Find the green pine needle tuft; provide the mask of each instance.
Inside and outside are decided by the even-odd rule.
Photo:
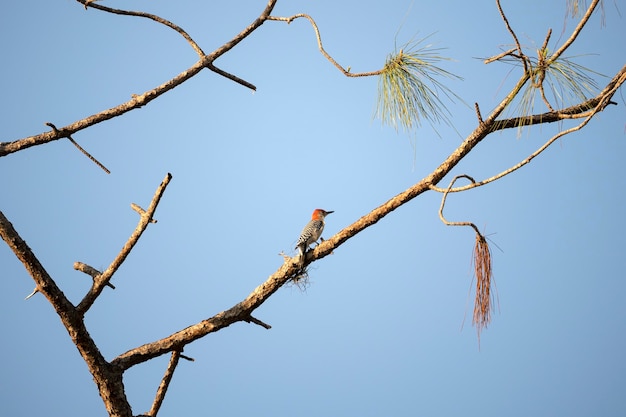
[[[463,101],[447,87],[439,82],[437,78],[461,79],[461,78],[434,65],[440,61],[448,59],[437,54],[440,49],[432,49],[430,44],[420,48],[416,48],[421,41],[407,45],[398,52],[389,56],[385,65],[379,76],[378,97],[377,107],[375,116],[381,119],[382,123],[392,126],[397,130],[401,127],[408,131],[415,126],[419,127],[424,119],[432,123],[444,122],[450,124],[450,114],[442,100],[442,95],[454,102],[453,98]]]

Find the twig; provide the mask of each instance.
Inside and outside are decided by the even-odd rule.
[[[113,8],[93,3],[97,0],[76,0],[84,6],[86,10],[89,5],[89,7],[110,13],[120,15],[140,17],[149,19],[166,26],[172,29],[178,33],[187,41],[200,57],[203,57],[205,54],[200,47],[187,32],[177,25],[156,15],[148,13],[136,11],[131,11]]]
[[[522,62],[524,67],[524,72],[529,75],[530,72],[527,60],[528,62],[528,58],[524,54],[520,43],[514,31],[513,31],[503,10],[500,3],[500,0],[496,0],[497,7],[501,17],[504,22],[507,29],[513,38],[518,52],[519,58]]]
[[[482,117],[478,103],[475,103],[475,110],[477,118],[478,118],[479,124],[483,124],[484,122],[482,118]]]
[[[220,69],[216,67],[213,63],[209,63],[206,67],[210,70],[214,72],[246,87],[256,92],[256,86],[234,75]]]
[[[587,10],[585,14],[581,19],[576,27],[570,36],[559,49],[550,56],[546,63],[547,66],[551,65],[554,61],[560,57],[575,40],[593,13],[600,0],[593,0]]]
[[[68,134],[72,134],[104,121],[114,118],[133,110],[144,106],[164,94],[180,85],[196,75],[248,36],[265,22],[273,9],[277,0],[269,0],[264,10],[259,17],[232,39],[211,53],[202,57],[193,65],[171,79],[160,85],[139,95],[133,95],[131,100],[74,122],[60,129],[61,134],[54,132],[46,132],[8,142],[0,142],[0,157],[34,146],[40,145],[66,137]],[[103,9],[99,5],[92,3],[89,7]]]
[[[499,54],[484,60],[484,64],[488,64],[498,60],[504,57],[505,56],[514,56],[518,58],[520,57],[512,54],[517,50],[517,48],[513,48]]]
[[[169,172],[157,189],[148,209],[141,214],[139,222],[137,226],[121,250],[106,270],[101,273],[94,281],[94,283],[89,291],[85,296],[78,306],[77,309],[80,314],[84,314],[91,306],[102,291],[103,288],[124,261],[147,227],[152,220],[152,217],[164,192],[172,177]]]
[[[463,178],[468,179],[472,184],[476,183],[474,179],[468,175],[463,174],[454,177],[450,183],[448,187],[444,192],[441,202],[439,212],[439,217],[443,223],[449,226],[469,226],[473,228],[478,235],[481,235],[479,230],[475,224],[471,222],[450,222],[444,218],[443,211],[448,194],[453,185],[458,179]]]
[[[168,388],[174,373],[175,369],[178,364],[181,354],[179,350],[174,350],[171,355],[170,361],[160,384],[157,391],[154,401],[150,410],[147,415],[151,417],[156,417],[157,414],[162,404]]]
[[[132,209],[137,212],[140,216],[144,216],[146,212],[145,210],[138,205],[134,203],[131,203],[131,209]],[[153,219],[150,219],[150,223],[158,223],[158,221],[159,220],[151,218]]]
[[[97,165],[108,174],[111,172],[101,163],[94,157],[90,154],[83,148],[72,138],[70,134],[67,134],[67,138],[70,140],[73,145],[93,162]],[[54,133],[61,134],[57,128],[54,124],[50,122],[46,122],[45,124],[53,129]]]
[[[350,72],[350,68],[346,69],[334,60],[326,51],[323,47],[320,32],[316,23],[313,18],[309,15],[301,13],[302,14],[297,14],[290,17],[286,17],[268,16],[267,20],[279,21],[283,21],[289,24],[294,20],[298,18],[304,18],[309,21],[315,32],[319,49],[326,59],[330,62],[346,76],[351,77],[360,77],[380,75],[383,71],[383,69],[371,72],[353,73]]]
[[[101,273],[100,271],[88,265],[81,262],[75,262],[73,266],[75,270],[77,270],[89,275],[95,280]],[[106,285],[115,290],[115,286],[109,282],[107,282]]]
[[[249,323],[253,323],[258,325],[266,329],[271,329],[271,325],[269,325],[254,317],[250,315],[245,321]]]
[[[35,289],[28,295],[24,298],[24,300],[28,300],[29,299],[37,293],[40,291],[38,290],[36,286]]]

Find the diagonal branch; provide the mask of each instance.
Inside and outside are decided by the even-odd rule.
[[[523,52],[522,48],[517,36],[510,25],[508,20],[500,4],[500,0],[496,0],[496,4],[501,17],[507,29],[513,38],[516,46],[517,54],[518,58],[522,61],[525,73],[530,73],[529,68],[528,59]]]
[[[144,12],[136,11],[131,11],[113,8],[101,5],[91,0],[76,0],[80,3],[84,5],[86,10],[89,7],[110,13],[120,15],[140,17],[149,19],[166,26],[172,29],[178,33],[187,41],[200,57],[203,57],[205,54],[200,47],[187,32],[177,25],[156,15]]]
[[[154,417],[156,416],[162,404],[175,370],[181,356],[181,352],[178,350],[174,350],[171,355],[169,363],[161,382],[158,388],[154,401],[150,410],[146,416]]]
[[[104,288],[109,282],[113,275],[118,269],[127,257],[147,227],[149,223],[153,222],[153,216],[159,202],[164,192],[172,177],[169,172],[157,189],[153,198],[147,210],[140,213],[140,219],[137,226],[119,253],[106,270],[94,278],[94,282],[91,288],[77,307],[77,311],[82,315],[91,307]]]
[[[237,322],[249,320],[253,311],[262,304],[283,285],[301,273],[302,265],[294,258],[286,257],[283,265],[245,299],[234,306],[211,317],[161,339],[130,350],[120,355],[112,361],[112,365],[123,370],[170,352],[182,349],[185,345]],[[476,129],[432,172],[413,186],[398,194],[320,244],[313,250],[307,253],[306,262],[310,263],[325,257],[351,238],[381,220],[395,210],[428,190],[432,189],[476,146],[493,131],[497,116],[502,112],[509,97],[523,85],[525,76],[522,77],[515,88]],[[603,103],[608,102],[618,87],[615,81],[613,89],[604,96]],[[605,105],[598,107],[599,111],[604,109]],[[485,242],[478,242],[484,247]]]
[[[72,135],[68,135],[67,137],[70,141],[76,148],[93,162],[97,165],[104,171],[108,174],[110,174],[110,170],[107,168],[88,152],[77,143],[71,136]],[[58,130],[54,124],[50,122],[46,122],[45,124],[53,129],[53,131],[57,131]]]
[[[157,98],[193,77],[206,68],[235,81],[237,77],[228,77],[225,71],[216,71],[215,67],[211,67],[212,63],[219,57],[227,52],[262,25],[270,14],[277,0],[269,0],[264,10],[259,17],[232,39],[211,53],[202,57],[193,65],[173,78],[158,86],[139,95],[133,95],[129,101],[77,121],[59,129],[20,139],[10,142],[0,142],[0,157],[31,147],[44,144],[67,137],[79,131],[94,125],[122,115],[130,111],[146,105]],[[96,7],[95,3],[90,3],[90,7]],[[247,87],[253,86],[247,82]]]
[[[300,266],[296,258],[288,258],[282,266],[263,283],[256,288],[242,301],[229,309],[219,313],[212,317],[190,326],[160,340],[137,347],[120,355],[111,362],[114,367],[125,370],[131,367],[167,353],[182,349],[186,345],[209,334],[220,330],[240,321],[251,321],[251,313],[262,304],[281,287],[293,277],[300,273]]]
[[[86,363],[99,389],[99,393],[103,399],[109,415],[119,417],[131,417],[132,413],[124,390],[121,371],[111,366],[103,357],[94,341],[89,334],[82,319],[82,316],[65,296],[28,246],[1,211],[0,213],[0,235],[17,257],[24,265],[27,271],[35,281],[37,285],[36,289],[46,297],[57,313],[82,357]]]
[[[602,0],[593,0],[589,6],[585,14],[581,19],[574,30],[570,36],[557,51],[554,52],[546,62],[546,66],[550,65],[562,55],[576,39],[590,18],[594,11],[596,7],[600,2]]]
[[[48,273],[25,241],[21,237],[1,211],[0,212],[0,236],[23,264],[26,270],[36,283],[36,288],[34,292],[41,292],[49,301],[60,316],[68,316],[75,312],[75,308],[69,300],[65,296]]]

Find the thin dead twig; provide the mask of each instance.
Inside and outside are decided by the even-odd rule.
[[[210,65],[218,58],[230,50],[264,23],[278,0],[269,0],[264,10],[259,17],[228,42],[209,54],[205,55],[194,64],[176,76],[160,85],[139,95],[133,94],[131,100],[74,122],[60,129],[61,135],[57,132],[46,132],[8,142],[0,142],[0,157],[23,150],[30,147],[40,145],[63,138],[101,122],[114,118],[133,110],[144,106],[164,94],[180,85],[196,75],[204,69],[208,68],[215,71]],[[92,3],[89,6],[94,8],[99,5]],[[233,75],[232,80],[239,82]],[[254,87],[248,83],[247,87]],[[222,75],[226,74],[217,72]]]
[[[139,17],[149,19],[161,24],[172,29],[178,33],[187,41],[200,57],[203,57],[205,54],[201,48],[187,32],[179,26],[168,20],[153,14],[139,11],[133,11],[113,8],[94,3],[95,0],[76,0],[80,3],[84,5],[85,9],[89,7],[106,12],[119,15]]]
[[[600,0],[593,0],[587,10],[585,14],[581,19],[576,27],[570,36],[557,51],[554,52],[547,61],[546,64],[548,66],[562,55],[576,39],[590,18],[594,11],[596,7],[600,2]]]
[[[493,280],[491,255],[488,243],[484,235],[481,234],[477,226],[471,222],[451,222],[445,219],[443,215],[443,210],[449,191],[457,180],[461,178],[468,179],[471,183],[475,183],[474,179],[468,175],[459,175],[453,178],[443,195],[439,211],[439,216],[443,223],[449,226],[468,226],[473,228],[476,234],[475,244],[473,253],[474,275],[476,279],[476,287],[473,317],[473,323],[476,327],[480,343],[480,335],[482,330],[487,327],[491,320],[491,312],[493,307],[491,290],[492,278]]]
[[[518,58],[522,61],[524,68],[524,72],[528,75],[530,72],[529,64],[528,59],[523,52],[521,45],[515,33],[510,25],[506,16],[500,4],[500,0],[496,0],[496,4],[501,17],[507,29],[513,38],[518,52]]]
[[[104,171],[108,174],[110,174],[110,170],[109,170],[101,163],[94,157],[83,148],[72,138],[70,134],[67,134],[66,136],[76,148]],[[49,122],[44,123],[51,128],[57,134],[61,135],[62,134],[53,123]]]
[[[314,19],[309,15],[301,13],[288,17],[269,16],[266,20],[279,21],[283,21],[289,24],[296,19],[300,18],[304,18],[309,21],[315,32],[319,49],[326,59],[330,62],[346,76],[351,77],[360,77],[380,75],[384,69],[368,72],[354,73],[350,72],[350,68],[346,69],[327,53],[323,46],[319,29]]]
[[[101,276],[101,271],[98,270],[88,265],[81,262],[75,262],[73,266],[75,270],[77,270],[82,272],[90,276],[95,280],[100,274]],[[115,290],[115,286],[109,282],[108,281],[105,285]]]
[[[516,48],[512,48],[508,50],[489,58],[485,59],[482,63],[487,64],[497,61],[506,56],[513,56],[519,58],[519,56],[514,54],[513,53],[518,49]]]

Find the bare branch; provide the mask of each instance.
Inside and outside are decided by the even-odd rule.
[[[504,22],[507,29],[513,38],[518,52],[518,58],[522,61],[524,68],[524,72],[528,74],[529,72],[529,67],[527,58],[524,54],[520,43],[515,33],[511,27],[505,14],[500,4],[500,0],[496,0],[497,7],[501,17]]]
[[[268,330],[271,329],[271,325],[269,325],[256,318],[252,316],[249,316],[245,321],[247,322],[256,324]]]
[[[484,123],[480,110],[478,103],[475,103],[475,110],[476,114],[479,124],[480,124]]]
[[[172,177],[169,172],[157,189],[148,209],[148,210],[141,213],[138,225],[125,244],[122,249],[106,270],[94,278],[94,283],[77,308],[78,313],[83,315],[89,309],[113,275],[121,265],[129,254],[151,221],[158,204],[164,192]]]
[[[110,174],[110,172],[106,167],[90,154],[75,141],[71,136],[72,135],[68,135],[67,137],[75,147],[91,160],[93,162],[97,165],[108,174]],[[54,124],[49,122],[44,123],[52,128],[57,134],[58,130]]]
[[[90,336],[86,328],[81,315],[58,287],[26,243],[0,210],[0,235],[17,257],[24,265],[27,271],[35,281],[37,285],[36,289],[46,297],[55,310],[88,367],[98,387],[109,415],[117,417],[132,417],[131,408],[127,400],[122,381],[122,374],[120,370],[110,366],[103,357],[94,341]]]
[[[208,65],[207,63],[207,68],[216,73],[222,76],[242,85],[254,91],[256,91],[256,86],[234,75],[220,69],[211,63],[209,63]]]
[[[85,6],[85,10],[89,5],[89,7],[110,13],[120,15],[140,17],[149,19],[166,26],[172,29],[178,33],[187,41],[200,57],[203,57],[205,54],[200,47],[187,32],[177,25],[167,20],[155,15],[148,13],[137,11],[130,11],[119,9],[109,7],[94,3],[94,0],[76,0]]]
[[[322,44],[320,32],[316,23],[310,15],[300,13],[302,14],[297,14],[290,17],[285,17],[269,16],[266,20],[283,21],[289,24],[294,20],[298,18],[304,18],[309,21],[315,32],[319,49],[326,59],[330,62],[346,76],[351,77],[359,77],[380,75],[384,69],[372,72],[352,73],[350,72],[350,68],[346,69],[338,63],[327,53]]]
[[[569,47],[576,39],[589,19],[593,13],[600,0],[593,0],[587,10],[585,14],[581,19],[571,35],[563,44],[558,50],[551,55],[546,64],[549,65],[561,56]]]
[[[28,245],[21,237],[1,211],[0,212],[0,236],[6,243],[16,256],[23,264],[26,270],[36,283],[36,288],[32,295],[37,292],[41,292],[50,302],[59,315],[67,315],[74,312],[75,308],[58,287]]]
[[[98,270],[88,265],[81,262],[75,262],[73,266],[75,270],[77,270],[91,276],[94,280],[100,276],[101,272]],[[109,282],[107,282],[106,285],[115,290],[115,286]]]
[[[132,209],[137,212],[140,216],[144,216],[145,214],[145,210],[138,205],[134,203],[131,203],[131,209]],[[157,220],[153,218],[149,222],[154,224],[159,222]]]
[[[158,341],[152,342],[128,351],[120,355],[110,363],[118,369],[125,370],[135,365],[175,350],[180,350],[183,346],[212,333],[216,332],[237,322],[249,320],[253,311],[261,305],[283,285],[299,272],[299,264],[296,258],[291,258],[263,283],[254,290],[242,301],[229,309],[219,313],[212,317],[190,326]]]
[[[157,414],[161,406],[170,383],[174,373],[175,369],[178,364],[181,354],[179,350],[176,350],[172,352],[170,360],[167,368],[161,382],[159,386],[156,394],[155,399],[151,408],[147,415],[151,417],[155,417]]]
[[[513,48],[492,57],[488,58],[483,61],[484,64],[488,64],[501,59],[502,58],[506,56],[513,56],[519,58],[519,57],[520,56],[512,54],[517,50],[517,48]]]
[[[439,217],[441,221],[445,224],[449,226],[469,226],[473,228],[478,235],[480,235],[480,231],[474,223],[470,222],[451,222],[445,219],[443,215],[443,211],[448,194],[450,190],[454,184],[458,179],[463,178],[468,179],[473,184],[475,184],[475,180],[468,175],[463,174],[454,177],[450,183],[448,187],[444,192],[440,206],[439,212]]]
[[[116,106],[92,115],[52,132],[47,132],[9,142],[0,142],[0,157],[34,146],[40,145],[66,137],[96,124],[113,118],[145,105],[193,77],[205,68],[209,67],[218,58],[230,50],[264,23],[271,12],[277,0],[269,0],[268,4],[259,17],[232,39],[211,53],[204,56],[192,66],[170,80],[140,95],[133,94],[131,100]],[[90,2],[89,7],[101,6]]]

